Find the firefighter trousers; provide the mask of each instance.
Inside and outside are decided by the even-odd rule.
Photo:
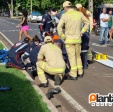
[[[77,72],[78,70],[78,74],[81,75],[83,74],[83,70],[81,58],[80,53],[81,55],[81,44],[66,44],[66,49],[68,56],[70,65],[71,69],[70,67],[70,71],[69,75],[73,77],[77,77]]]
[[[39,79],[41,82],[42,83],[47,83],[47,81],[46,76],[44,72],[48,73],[48,74],[52,75],[56,76],[54,75],[59,75],[62,80],[65,70],[65,66],[64,68],[54,68],[49,66],[46,62],[42,61],[38,61],[36,64],[37,66],[37,70]]]

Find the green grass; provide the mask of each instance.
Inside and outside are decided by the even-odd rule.
[[[1,51],[4,47],[0,42],[0,49]]]
[[[32,86],[29,80],[27,80],[25,75],[20,71],[16,69],[12,68],[7,68],[6,70],[5,66],[1,65],[0,68],[0,86],[7,86],[12,88],[12,90],[8,91],[0,91],[0,112],[50,112],[50,111],[47,107],[47,106],[42,100],[41,94],[40,96]],[[1,48],[1,44],[0,46]]]

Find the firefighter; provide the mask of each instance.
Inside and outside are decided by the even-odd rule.
[[[16,68],[21,69],[25,69],[25,66],[21,58],[21,55],[24,54],[24,53],[29,46],[30,40],[29,38],[25,38],[23,42],[19,42],[15,44],[14,43],[14,47],[13,45],[12,47],[8,52],[8,58],[11,59],[7,62],[7,66],[15,67]]]
[[[58,46],[62,51],[63,58],[66,64],[65,74],[67,74],[69,71],[70,66],[67,53],[66,51],[64,42],[60,39],[55,39],[54,41],[54,45]]]
[[[44,40],[44,36],[46,32],[50,32],[51,29],[55,27],[54,26],[51,16],[51,10],[47,10],[49,11],[45,11],[47,12],[43,15],[41,23],[39,26],[40,31],[42,39],[42,42]]]
[[[67,13],[63,14],[60,20],[57,28],[58,32],[58,33],[63,40],[64,38],[65,42],[66,48],[70,64],[71,68],[69,74],[67,78],[69,80],[77,80],[77,72],[78,70],[78,75],[79,77],[83,77],[83,70],[81,58],[80,56],[81,52],[81,35],[83,35],[83,33],[87,30],[89,26],[89,22],[88,20],[82,13],[75,10],[73,8],[70,2],[69,1],[65,1],[63,4],[63,7],[66,12]],[[63,26],[65,26],[65,35],[63,32]],[[81,31],[81,27],[82,23],[84,23],[84,26]]]
[[[92,15],[90,11],[86,10],[86,12],[89,18],[90,23],[89,32],[89,37],[90,39],[90,35],[93,28],[93,19]],[[88,62],[90,65],[93,61],[92,59],[93,57],[92,53],[89,47],[87,54],[88,56]],[[77,5],[76,3],[76,8],[82,10],[80,9],[85,7],[82,7],[82,6],[79,2]]]
[[[58,85],[60,85],[65,71],[65,62],[64,62],[61,49],[56,46],[52,44],[52,38],[50,36],[46,36],[44,40],[45,44],[46,45],[42,45],[40,50],[38,54],[38,61],[37,64],[36,62],[37,68],[39,79],[42,82],[39,85],[39,87],[46,87],[48,86],[48,82],[44,73],[45,72],[50,73],[48,74],[54,75],[55,83],[53,84]]]

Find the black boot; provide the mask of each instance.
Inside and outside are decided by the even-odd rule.
[[[93,64],[94,63],[93,60],[91,61],[92,60],[88,60],[88,64]]]
[[[69,75],[68,74],[67,80],[77,80],[77,77],[73,77]]]
[[[45,87],[44,88],[48,87],[48,83],[41,83],[37,86],[41,87]]]
[[[61,79],[59,75],[56,75],[54,79],[55,79],[54,85],[60,85],[61,83]]]
[[[55,96],[52,95],[57,94],[61,92],[61,90],[58,86],[57,88],[52,88],[48,90],[48,93],[46,93],[46,96],[49,100]]]
[[[78,74],[78,77],[83,78],[84,74]]]

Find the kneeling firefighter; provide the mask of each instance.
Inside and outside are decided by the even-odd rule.
[[[65,71],[65,62],[64,62],[61,49],[56,46],[52,44],[52,38],[50,36],[46,36],[44,40],[45,44],[44,46],[43,44],[38,54],[38,62],[36,63],[37,67],[37,69],[40,82],[41,80],[41,85],[40,83],[39,87],[47,87],[48,85],[48,83],[45,75],[44,72],[48,72],[47,73],[55,76],[55,85],[60,85]]]

